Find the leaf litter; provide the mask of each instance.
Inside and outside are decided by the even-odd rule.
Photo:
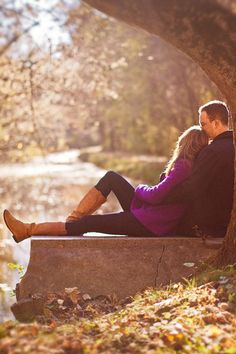
[[[160,288],[148,288],[144,291],[122,300],[118,300],[115,296],[102,296],[93,297],[88,294],[81,293],[77,287],[64,289],[64,291],[44,295],[38,294],[39,298],[43,299],[43,307],[41,313],[37,315],[31,323],[20,323],[16,321],[6,321],[0,325],[0,354],[36,354],[53,353],[57,354],[104,353],[128,353],[132,354],[145,353],[153,354],[166,353],[213,353],[236,354],[236,268],[231,266],[230,271],[212,271],[204,274],[192,283],[187,281]]]

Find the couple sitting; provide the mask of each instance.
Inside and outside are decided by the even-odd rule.
[[[4,219],[7,226],[12,233],[15,241],[19,242],[33,235],[82,235],[87,232],[99,232],[117,235],[142,236],[157,237],[177,234],[191,236],[195,236],[194,231],[197,227],[204,234],[216,237],[221,237],[225,235],[231,212],[233,200],[234,156],[233,135],[228,126],[229,112],[225,103],[220,101],[211,101],[199,108],[199,126],[190,127],[179,137],[173,154],[162,176],[159,184],[152,186],[141,184],[135,188],[120,175],[112,171],[107,172],[95,186],[86,194],[77,207],[67,218],[66,222],[24,223],[14,218],[8,210],[4,210]],[[123,210],[122,212],[102,215],[90,215],[104,203],[111,191],[115,194]]]

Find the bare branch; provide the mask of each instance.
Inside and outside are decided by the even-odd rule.
[[[31,29],[36,26],[40,24],[38,23],[40,22],[36,21],[35,22],[20,33],[17,34],[12,37],[7,44],[4,45],[0,50],[0,56],[1,56],[10,48],[13,43],[17,42],[19,38],[20,38],[24,35],[30,32]]]

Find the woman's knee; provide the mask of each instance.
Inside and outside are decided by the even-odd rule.
[[[106,174],[105,176],[107,180],[114,184],[114,183],[118,183],[121,180],[123,180],[123,177],[118,173],[112,170],[109,170]]]
[[[116,171],[110,170],[106,172],[105,177],[109,178],[113,178],[117,176],[119,174],[115,172]]]
[[[123,177],[117,173],[111,170],[109,170],[101,179],[95,186],[106,198],[111,191],[115,192],[114,191],[121,185],[119,184],[123,182]]]
[[[102,181],[103,181],[109,184],[110,185],[112,185],[114,182],[115,181],[120,177],[117,176],[119,176],[115,171],[111,170],[107,171],[106,173],[101,180]]]

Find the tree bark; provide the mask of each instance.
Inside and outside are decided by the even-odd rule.
[[[221,266],[229,264],[234,264],[236,261],[236,198],[236,191],[236,177],[234,180],[234,196],[233,207],[231,215],[231,219],[227,230],[227,233],[222,246],[220,250],[216,256],[212,261],[211,264],[217,266]],[[232,123],[234,134],[234,145],[236,146],[235,142],[236,122],[236,108],[235,104],[236,102],[231,102],[230,108],[232,113],[231,114]],[[236,160],[235,158],[234,164],[235,178],[236,176]]]
[[[150,33],[161,37],[189,56],[197,63],[198,63],[208,76],[217,86],[224,96],[231,110],[234,135],[234,145],[236,146],[236,69],[235,61],[236,55],[236,14],[229,9],[220,5],[217,0],[199,0],[195,1],[183,0],[114,0],[86,0],[84,1],[99,10],[128,24],[142,29]],[[236,174],[235,172],[234,191],[234,202],[231,219],[223,245],[219,253],[214,261],[214,265],[222,265],[236,262]],[[234,167],[236,172],[236,162]]]

